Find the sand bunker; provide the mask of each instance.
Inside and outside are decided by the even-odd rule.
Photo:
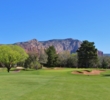
[[[90,71],[88,70],[85,70],[81,71],[73,71],[72,74],[78,74],[91,75],[100,75],[100,73],[106,71],[104,70],[94,70]]]

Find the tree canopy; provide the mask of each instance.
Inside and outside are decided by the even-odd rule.
[[[39,62],[38,54],[35,50],[34,52],[28,52],[29,57],[25,60],[24,65],[25,68],[27,68],[40,69],[41,68],[41,64]]]
[[[84,41],[82,42],[84,43],[82,43],[80,48],[77,50],[78,56],[78,66],[81,67],[88,67],[92,64],[90,63],[97,62],[97,50],[94,45],[94,42],[90,42],[86,40]]]
[[[50,46],[46,51],[46,53],[48,57],[47,60],[48,58],[47,65],[47,66],[52,67],[56,66],[57,62],[58,56],[54,47],[55,46]]]
[[[12,65],[17,63],[21,61],[24,61],[28,56],[24,49],[19,46],[15,45],[1,45],[0,48],[0,62],[4,64],[5,66],[5,68],[6,66],[9,73],[10,70]]]

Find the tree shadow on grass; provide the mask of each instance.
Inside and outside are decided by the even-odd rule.
[[[26,71],[35,71],[35,69],[25,69],[27,70],[23,70]]]
[[[12,69],[9,71],[20,71],[17,69]]]
[[[106,77],[110,77],[110,74],[103,74],[102,76]]]
[[[12,69],[9,71],[34,71],[39,69]]]

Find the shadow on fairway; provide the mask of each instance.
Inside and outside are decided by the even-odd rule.
[[[12,69],[9,71],[36,71],[33,69]]]
[[[105,74],[102,76],[106,77],[110,77],[110,74]]]

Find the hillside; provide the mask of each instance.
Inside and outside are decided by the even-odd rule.
[[[45,49],[52,45],[53,45],[58,53],[66,50],[72,53],[75,53],[76,51],[80,46],[82,42],[79,40],[74,39],[70,38],[66,38],[68,39],[54,39],[46,41],[39,41],[35,39],[33,39],[29,41],[16,43],[15,44],[20,46],[24,48],[27,52],[34,51],[38,52],[39,54],[40,51]],[[98,51],[98,55],[103,55],[103,52],[102,51]]]
[[[72,39],[70,38],[66,39],[56,39],[45,41],[41,41],[39,42],[43,44],[42,45],[46,48],[47,48],[52,45],[54,46],[57,52],[61,52],[66,50],[72,53],[76,52],[76,50],[80,47],[81,43],[81,41]]]
[[[40,52],[40,50],[44,50],[44,45],[43,47],[42,43],[39,42],[35,39],[30,40],[25,42],[22,42],[14,43],[14,45],[18,45],[22,47],[28,52],[34,52],[32,51]]]

